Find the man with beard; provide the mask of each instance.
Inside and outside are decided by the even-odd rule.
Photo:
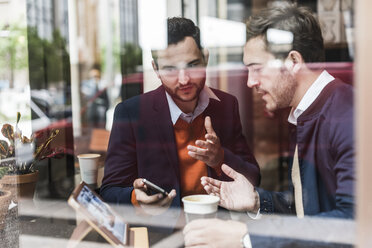
[[[245,176],[254,185],[258,185],[260,175],[257,163],[249,149],[242,133],[237,101],[235,97],[217,90],[209,88],[205,85],[208,54],[203,52],[200,42],[200,35],[199,30],[192,21],[184,18],[170,18],[168,22],[168,45],[165,50],[153,52],[153,67],[162,84],[159,88],[119,104],[115,109],[114,120],[109,143],[101,194],[107,202],[122,203],[132,203],[148,213],[158,213],[158,206],[165,210],[170,206],[181,206],[181,197],[193,194],[206,193],[199,181],[202,176],[207,176],[222,180],[228,180],[227,176],[221,171],[221,165],[226,162]],[[165,189],[170,194],[150,194],[142,181],[143,177]]]
[[[315,216],[345,218],[354,218],[354,195],[353,190],[355,178],[354,171],[353,108],[353,92],[352,87],[331,76],[326,70],[320,69],[312,63],[323,61],[324,55],[323,40],[318,22],[308,9],[281,2],[282,6],[266,9],[250,18],[247,24],[247,42],[244,48],[244,63],[249,71],[247,86],[254,88],[261,94],[268,110],[273,111],[280,108],[292,107],[288,120],[292,126],[290,151],[293,156],[289,164],[289,189],[284,192],[273,192],[255,187],[238,172],[226,164],[222,165],[222,171],[234,180],[225,182],[204,176],[201,181],[207,193],[221,197],[220,205],[230,210],[254,212],[254,214],[267,213],[295,214],[300,218],[306,216]],[[186,247],[210,246],[217,247],[250,247],[246,224],[233,221],[214,220],[192,221],[184,230]],[[287,42],[277,42],[278,33],[282,41],[287,37]]]

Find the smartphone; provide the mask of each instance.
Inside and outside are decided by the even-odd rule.
[[[162,188],[155,184],[151,182],[146,179],[142,179],[142,182],[152,191],[156,193],[161,193],[165,196],[168,196],[168,192],[167,192]]]

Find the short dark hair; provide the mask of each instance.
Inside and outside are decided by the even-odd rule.
[[[188,36],[192,37],[195,41],[197,45],[200,50],[202,49],[200,41],[200,29],[196,26],[192,20],[186,18],[180,17],[174,17],[172,18],[168,18],[167,22],[168,32],[168,45],[172,44],[176,44],[181,41],[185,39]]]
[[[200,29],[196,26],[192,20],[186,18],[180,17],[173,17],[167,19],[167,27],[168,41],[168,45],[175,44],[176,44],[182,41],[187,37],[192,37],[195,41],[199,49],[202,50],[202,48],[200,40]],[[155,51],[152,51],[152,55],[155,62],[157,66],[157,57]]]
[[[267,50],[278,57],[278,55],[270,49],[270,45],[267,38],[267,30],[272,28],[291,32],[293,35],[293,41],[290,50],[285,51],[286,56],[291,50],[298,51],[302,56],[305,62],[311,63],[312,62],[324,62],[324,44],[320,26],[318,21],[314,16],[311,10],[305,7],[296,7],[298,5],[287,2],[281,2],[280,6],[276,5],[273,7],[265,9],[255,15],[251,16],[247,22],[247,41],[253,38],[261,36],[265,39]]]

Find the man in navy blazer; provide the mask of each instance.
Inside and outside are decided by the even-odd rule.
[[[108,148],[101,194],[105,201],[116,203],[129,203],[138,204],[143,208],[155,206],[181,206],[181,201],[180,197],[183,193],[180,181],[188,179],[188,175],[183,175],[180,171],[180,158],[176,140],[174,127],[180,119],[186,123],[192,124],[197,118],[202,118],[202,129],[205,125],[205,138],[197,140],[194,144],[187,145],[187,157],[203,162],[199,165],[206,168],[206,175],[221,180],[230,180],[220,169],[221,163],[227,163],[245,176],[253,185],[258,185],[260,176],[259,168],[255,159],[248,147],[242,132],[237,99],[229,94],[205,86],[206,67],[208,55],[202,52],[199,30],[192,21],[184,18],[170,18],[168,22],[168,46],[165,50],[154,53],[153,67],[162,83],[158,89],[130,99],[117,105]],[[170,192],[167,197],[160,194],[147,194],[147,189],[142,181],[143,177]],[[194,188],[200,186],[200,176],[196,181]]]
[[[221,196],[220,205],[228,209],[250,212],[256,216],[262,213],[296,214],[300,218],[307,216],[342,218],[354,218],[354,192],[355,176],[353,122],[353,90],[351,86],[336,79],[325,70],[313,64],[324,61],[324,46],[319,23],[309,9],[281,1],[281,5],[266,9],[251,17],[247,23],[247,41],[244,48],[244,61],[249,73],[247,85],[257,90],[264,100],[269,111],[287,107],[292,107],[288,120],[292,128],[290,134],[292,159],[289,163],[289,189],[282,192],[269,191],[256,187],[246,180],[243,175],[227,165],[222,165],[222,170],[234,180],[229,182],[224,182],[211,178],[202,178],[202,183],[208,193]],[[216,220],[193,221],[185,227],[185,247],[192,247],[200,245],[218,247],[251,247],[258,240],[252,238],[252,245],[245,223]],[[272,248],[272,242],[267,246]],[[293,240],[287,240],[293,244]]]

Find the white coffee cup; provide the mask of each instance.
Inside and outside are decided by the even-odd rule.
[[[184,210],[186,218],[186,221],[189,222],[195,219],[202,218],[215,218],[218,208],[218,204],[220,200],[219,196],[214,196],[205,194],[201,194],[199,195],[192,195],[186,196],[182,198],[182,201],[184,205]]]
[[[90,185],[97,185],[98,167],[99,163],[100,154],[81,154],[77,156],[79,160],[80,172],[82,181]]]

